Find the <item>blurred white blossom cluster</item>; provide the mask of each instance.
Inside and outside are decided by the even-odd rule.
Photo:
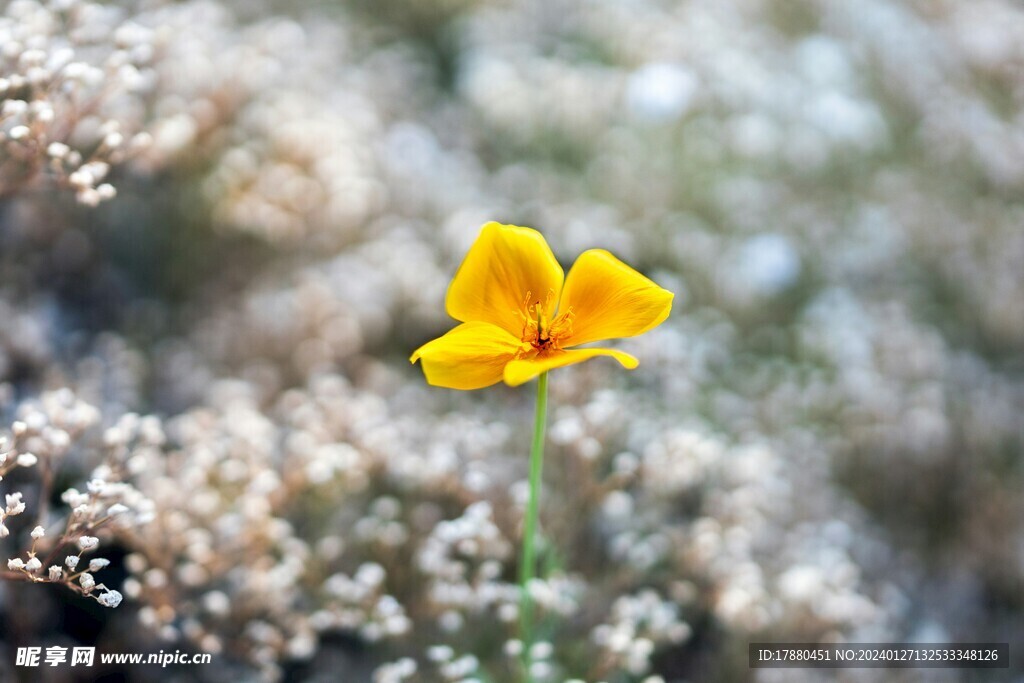
[[[116,195],[115,187],[107,182],[110,169],[149,144],[150,139],[143,129],[145,122],[144,97],[153,88],[152,60],[155,52],[150,33],[115,9],[74,0],[44,4],[30,0],[12,0],[0,16],[0,144],[0,197],[37,187],[41,181],[73,191],[78,201],[91,207]]]
[[[291,7],[282,2],[13,0],[0,9],[0,415],[0,557],[7,562],[0,614],[35,642],[74,637],[47,617],[62,599],[98,619],[112,651],[188,648],[217,654],[201,680],[318,680],[342,669],[361,682],[458,683],[517,680],[523,655],[518,629],[518,548],[525,502],[531,392],[500,387],[467,394],[430,389],[407,360],[410,351],[447,328],[443,293],[481,223],[493,219],[541,228],[563,262],[586,248],[606,247],[676,293],[676,311],[658,330],[620,345],[642,360],[632,374],[598,361],[553,374],[538,577],[529,588],[540,613],[531,673],[536,682],[643,683],[701,680],[824,680],[746,667],[748,641],[1003,641],[1024,638],[1023,601],[1024,235],[1019,197],[1024,189],[1024,10],[1009,0],[974,2],[730,0],[691,2],[393,0]],[[855,680],[890,681],[886,671],[861,670]]]
[[[96,534],[108,534],[107,529],[149,520],[152,516],[152,506],[136,489],[120,481],[102,465],[96,469],[84,492],[71,487],[59,494],[64,505],[58,514],[50,514],[49,499],[54,493],[55,479],[77,439],[97,422],[99,415],[95,408],[77,399],[71,391],[64,389],[42,394],[39,400],[23,403],[17,410],[17,419],[0,438],[0,477],[20,482],[30,475],[34,480],[32,513],[26,516],[28,504],[21,489],[6,494],[6,506],[0,513],[0,538],[10,538],[13,526],[16,540],[31,526],[24,555],[7,558],[6,579],[62,584],[75,592],[92,598],[105,607],[117,607],[123,599],[120,592],[96,581],[95,574],[111,564],[108,559],[100,557],[83,558],[84,554],[97,550],[101,542]],[[23,515],[34,520],[34,524],[27,523]]]

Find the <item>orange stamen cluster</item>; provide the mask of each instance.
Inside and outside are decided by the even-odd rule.
[[[517,312],[523,321],[521,339],[525,345],[518,357],[527,356],[531,357],[562,348],[561,341],[571,334],[573,314],[571,308],[562,314],[552,317],[551,313],[557,306],[555,291],[549,291],[543,302],[533,297],[532,292],[527,292],[522,304],[521,310]]]

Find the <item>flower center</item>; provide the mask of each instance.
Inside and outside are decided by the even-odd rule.
[[[519,315],[523,320],[522,341],[530,346],[537,355],[560,349],[562,340],[572,331],[572,308],[554,317],[553,312],[557,304],[554,291],[550,291],[543,300],[536,298],[529,291],[524,299]]]

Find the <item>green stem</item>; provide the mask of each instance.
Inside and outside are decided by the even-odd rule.
[[[529,483],[529,496],[523,530],[522,560],[520,566],[520,633],[523,650],[522,655],[526,683],[530,683],[532,679],[530,671],[530,650],[532,645],[533,605],[528,586],[535,576],[535,532],[537,526],[542,477],[544,437],[545,433],[548,377],[546,371],[539,376],[534,429],[530,460]]]

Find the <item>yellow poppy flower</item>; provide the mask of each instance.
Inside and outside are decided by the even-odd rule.
[[[541,234],[536,229],[492,223],[485,224],[449,286],[446,298],[446,312],[462,324],[422,346],[411,355],[412,364],[420,360],[429,385],[466,390],[488,387],[502,380],[515,387],[551,369],[576,363],[598,356],[610,356],[630,370],[638,366],[638,359],[624,352],[605,348],[568,349],[589,342],[640,335],[667,319],[674,296],[603,249],[587,250],[577,258],[567,277]]]

